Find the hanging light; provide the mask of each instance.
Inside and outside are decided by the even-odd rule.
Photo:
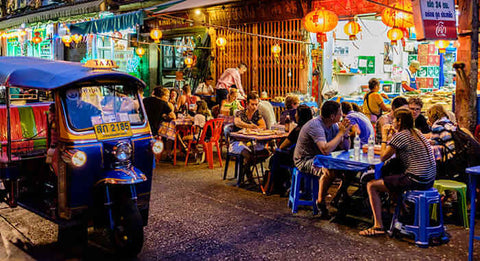
[[[386,25],[390,27],[395,27],[404,28],[413,27],[414,25],[413,15],[411,14],[412,10],[412,5],[410,0],[400,0],[391,6],[396,9],[389,8],[385,8],[382,14],[382,22]],[[398,9],[405,10],[406,12],[399,11]],[[405,13],[409,11],[411,13]]]
[[[435,40],[435,45],[439,50],[440,53],[444,53],[446,52],[446,48],[450,45],[450,42],[446,40],[437,40],[436,42]]]
[[[193,64],[193,59],[190,57],[186,57],[184,60],[184,62],[187,67],[187,68],[191,68]]]
[[[70,35],[66,35],[62,37],[62,41],[65,45],[66,47],[70,47],[70,43],[72,42],[72,37]]]
[[[403,31],[400,29],[395,27],[387,31],[387,37],[391,40],[391,44],[394,45],[396,45],[398,40],[401,40],[403,37]]]
[[[277,64],[278,62],[279,64],[279,55],[281,51],[281,46],[280,48],[279,44],[274,44],[273,46],[272,44],[271,51],[272,53]]]
[[[356,35],[361,31],[361,28],[359,24],[355,21],[351,21],[346,24],[345,23],[344,30],[345,34],[347,34],[348,35],[350,40],[355,40],[357,39]]]
[[[76,34],[75,34],[71,36],[72,40],[76,43],[78,44],[83,38],[82,35]]]
[[[40,36],[40,32],[35,32],[34,35],[36,35],[32,38],[32,42],[36,44],[38,44],[42,42],[43,41],[41,37]]]
[[[138,47],[136,50],[136,53],[141,59],[145,53],[145,51],[142,47]]]
[[[218,39],[217,37],[216,44],[221,50],[225,50],[224,49],[227,43],[226,39],[222,37],[219,37]]]
[[[337,15],[333,12],[322,8],[323,9],[313,11],[309,13],[303,18],[303,22],[304,28],[308,31],[312,33],[316,33],[317,37],[317,42],[319,42],[323,49],[323,44],[327,39],[325,33],[334,29],[338,23],[338,19]]]
[[[150,33],[150,37],[154,40],[155,43],[159,43],[161,38],[162,38],[162,34],[163,35],[161,30],[154,28],[156,29],[152,29]]]

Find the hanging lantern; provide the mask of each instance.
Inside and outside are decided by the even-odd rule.
[[[62,37],[62,41],[65,45],[66,47],[70,47],[70,43],[72,42],[72,37],[70,35],[66,35]]]
[[[413,27],[414,25],[413,14],[405,12],[412,12],[412,5],[410,0],[399,0],[398,2],[392,5],[392,7],[407,11],[403,12],[395,9],[385,8],[382,14],[382,22],[386,25],[390,27],[394,27],[405,28]]]
[[[191,68],[193,64],[193,59],[190,57],[186,57],[184,60],[184,62],[187,67],[187,68]]]
[[[82,35],[75,34],[71,36],[72,40],[77,44],[83,39]]]
[[[279,63],[279,55],[281,51],[281,47],[277,44],[275,44],[271,47],[271,51],[273,55],[276,62],[277,63]]]
[[[396,45],[398,40],[401,40],[403,37],[403,31],[401,29],[397,28],[393,28],[387,31],[387,37],[391,40],[391,44],[394,45]]]
[[[36,44],[38,44],[42,42],[43,41],[41,37],[40,36],[40,32],[35,32],[34,35],[36,35],[32,38],[32,42]]]
[[[349,40],[355,40],[357,39],[356,35],[361,31],[361,27],[360,26],[357,22],[353,21],[351,21],[346,24],[345,23],[344,29],[345,35],[346,33],[349,37]]]
[[[446,49],[450,44],[450,42],[446,40],[437,40],[436,42],[435,40],[435,45],[439,50],[440,53],[445,53]]]
[[[216,44],[221,50],[225,50],[224,49],[227,43],[226,39],[222,37],[219,37],[218,39],[217,37]]]
[[[303,19],[303,25],[306,30],[312,33],[316,33],[317,37],[317,42],[319,42],[323,49],[323,44],[327,39],[325,33],[332,30],[337,26],[338,22],[338,18],[336,14],[331,11],[323,9],[313,11],[307,14]]]
[[[163,35],[161,30],[157,29],[152,29],[150,33],[150,37],[154,40],[155,43],[159,43],[161,38],[162,38],[162,34]]]
[[[138,47],[136,50],[136,53],[141,59],[145,53],[145,51],[142,47]]]

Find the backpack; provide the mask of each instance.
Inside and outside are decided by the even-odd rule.
[[[448,159],[442,164],[443,171],[447,177],[460,181],[464,182],[468,182],[468,177],[465,172],[465,169],[469,167],[480,165],[480,143],[473,137],[464,131],[459,127],[457,127],[456,130],[451,132],[452,137],[454,141],[455,146],[455,150],[451,151],[446,148],[447,153],[449,153],[453,156],[450,158],[444,157]]]

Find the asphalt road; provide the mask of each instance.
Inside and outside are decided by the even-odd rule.
[[[293,214],[287,207],[287,199],[277,195],[267,196],[261,194],[255,189],[235,188],[233,180],[222,181],[223,168],[208,169],[206,164],[184,167],[181,163],[176,166],[166,163],[159,163],[154,173],[150,211],[149,224],[145,229],[145,242],[142,252],[138,255],[137,260],[203,260],[207,259],[262,260],[330,260],[467,260],[467,246],[468,231],[459,226],[448,225],[448,231],[451,235],[450,243],[426,248],[418,248],[409,240],[392,239],[387,236],[368,238],[357,235],[360,229],[368,225],[362,222],[337,223],[321,220],[313,215],[310,209],[300,210],[298,214]],[[66,251],[56,244],[57,229],[55,225],[21,208],[11,209],[4,205],[0,205],[0,234],[4,243],[0,243],[0,260],[98,260],[117,260],[122,259],[96,241],[96,236],[92,234],[88,249],[80,257]],[[475,254],[480,260],[480,252]]]

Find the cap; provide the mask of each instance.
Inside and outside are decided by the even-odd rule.
[[[410,67],[411,66],[417,69],[418,70],[420,66],[420,63],[417,61],[416,60],[412,60],[410,63]]]

